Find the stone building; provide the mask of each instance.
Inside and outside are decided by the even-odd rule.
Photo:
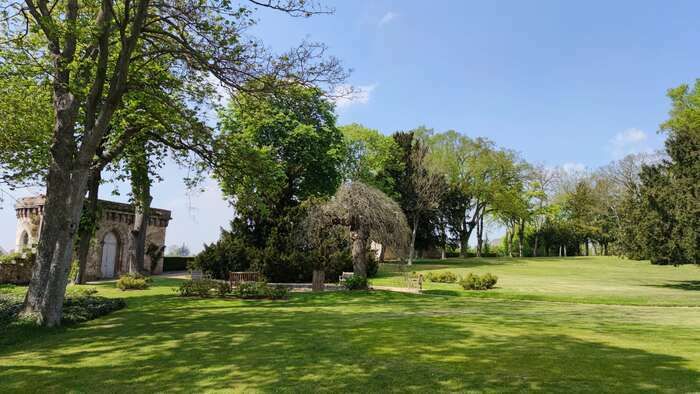
[[[133,227],[135,215],[133,205],[100,200],[99,207],[101,218],[90,247],[87,270],[87,280],[111,278],[128,271],[129,235]],[[45,197],[42,195],[20,199],[15,207],[17,219],[16,250],[20,250],[36,246],[44,211]],[[165,243],[166,230],[171,217],[171,211],[152,208],[146,238],[146,250],[163,250]],[[153,274],[161,273],[163,264],[162,253],[156,262],[152,262],[152,258],[146,253],[144,265],[146,269],[150,269]],[[151,269],[152,263],[156,265]]]

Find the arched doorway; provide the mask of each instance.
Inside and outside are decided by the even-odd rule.
[[[115,269],[117,257],[118,247],[118,239],[114,233],[110,232],[105,235],[103,240],[102,247],[101,274],[101,278],[110,278],[114,277],[115,273]]]
[[[22,249],[30,247],[29,246],[29,236],[27,232],[25,231],[24,231],[21,236],[20,239],[20,245]]]

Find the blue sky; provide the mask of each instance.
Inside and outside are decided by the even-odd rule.
[[[657,149],[662,146],[663,136],[657,134],[658,126],[666,117],[669,106],[665,90],[700,77],[700,28],[696,20],[700,12],[700,1],[590,1],[482,2],[456,1],[361,1],[325,2],[336,10],[335,14],[310,18],[291,18],[266,11],[260,13],[261,23],[250,32],[279,52],[305,39],[324,42],[347,67],[354,70],[349,81],[362,92],[353,99],[338,103],[339,124],[358,122],[386,133],[423,125],[439,130],[454,129],[471,136],[484,136],[521,153],[528,162],[574,167],[597,167],[628,153]],[[202,243],[217,240],[220,226],[226,226],[233,212],[221,198],[215,184],[209,183],[204,194],[187,195],[181,181],[184,172],[171,165],[164,170],[166,180],[155,187],[155,206],[173,210],[174,219],[169,229],[168,244],[185,242],[196,251]],[[15,219],[11,199],[6,198],[0,211],[0,247],[13,248]],[[15,191],[14,196],[21,197],[29,192]],[[106,185],[104,197],[110,197]]]

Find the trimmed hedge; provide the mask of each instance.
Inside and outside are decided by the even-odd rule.
[[[163,268],[163,272],[170,271],[184,271],[189,269],[188,267],[189,263],[194,261],[195,257],[168,256],[164,257]]]

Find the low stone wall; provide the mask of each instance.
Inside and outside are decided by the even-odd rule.
[[[33,264],[24,262],[9,262],[7,263],[0,263],[0,284],[28,284],[31,278]]]

